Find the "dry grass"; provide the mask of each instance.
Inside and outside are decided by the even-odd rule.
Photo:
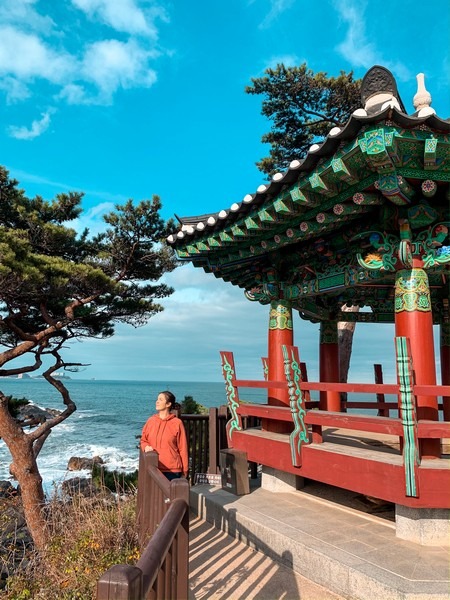
[[[135,516],[136,498],[134,494],[123,496],[106,494],[106,489],[104,494],[89,498],[77,493],[69,502],[54,498],[46,507],[50,537],[50,543],[40,555],[34,552],[27,556],[20,571],[8,579],[6,591],[0,592],[0,598],[10,600],[72,600],[76,599],[89,600],[95,597],[96,583],[99,577],[113,564],[135,563],[139,556],[136,532],[136,520]]]

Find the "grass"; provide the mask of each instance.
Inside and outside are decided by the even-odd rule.
[[[135,493],[124,496],[104,493],[94,497],[87,498],[79,494],[64,502],[56,496],[46,507],[48,527],[51,541],[40,555],[31,550],[23,558],[22,567],[15,575],[8,578],[6,589],[0,593],[0,598],[7,600],[90,600],[95,597],[97,579],[114,564],[134,564],[139,558],[139,553],[136,530],[136,497]]]

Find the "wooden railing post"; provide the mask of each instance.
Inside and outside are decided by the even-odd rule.
[[[377,384],[383,384],[383,373],[381,364],[374,364],[374,368],[375,382]],[[389,408],[384,406],[379,408],[378,408],[377,416],[389,417]],[[377,393],[376,396],[378,403],[382,404],[386,404],[385,397],[384,393]]]
[[[218,447],[218,409],[214,407],[209,409],[209,460],[208,473],[214,474],[218,473],[219,450]]]
[[[186,510],[177,534],[176,541],[176,553],[177,575],[176,579],[177,583],[177,593],[176,598],[180,600],[187,599],[188,595],[189,565],[189,510]],[[171,482],[170,489],[170,500],[180,499],[184,501],[189,508],[189,482],[185,479],[176,479]]]
[[[141,569],[131,565],[115,565],[104,573],[97,583],[97,600],[140,600],[143,596],[143,578]]]

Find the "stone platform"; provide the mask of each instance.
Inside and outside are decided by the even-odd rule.
[[[207,485],[199,485],[191,487],[191,510],[197,516],[304,577],[350,600],[450,600],[450,549],[446,547],[424,547],[395,537],[394,511],[387,507],[364,506],[364,497],[341,491],[316,484],[307,485],[304,489],[287,493],[274,493],[258,487],[252,489],[250,494],[238,497],[220,488]]]

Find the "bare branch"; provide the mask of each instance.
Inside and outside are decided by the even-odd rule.
[[[51,433],[51,429],[46,430],[37,440],[36,439],[33,445],[33,451],[35,460],[38,456],[46,440],[50,434]]]

